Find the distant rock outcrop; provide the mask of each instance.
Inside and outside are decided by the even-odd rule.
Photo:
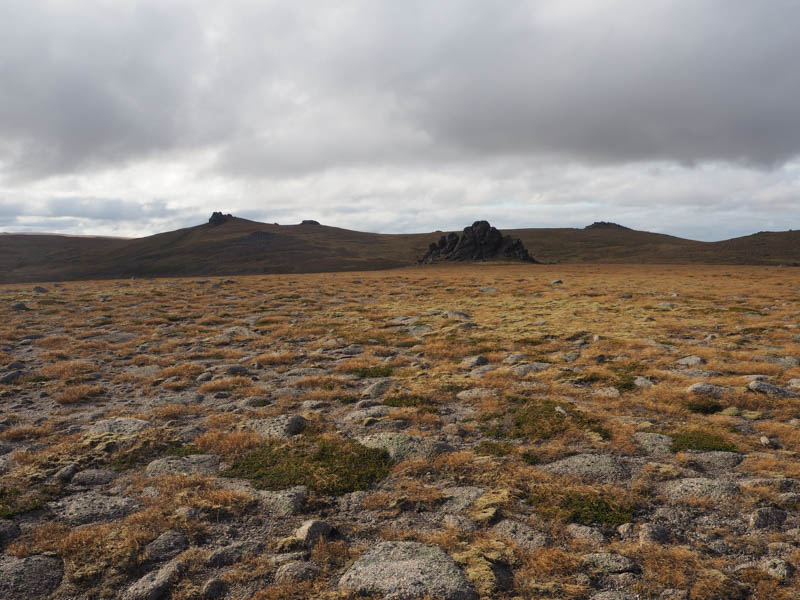
[[[611,222],[599,221],[601,222],[595,222],[587,226],[583,229],[615,229],[630,230],[630,228]]]
[[[319,221],[308,219],[307,220],[303,220],[301,223],[301,225],[320,225]]]
[[[461,237],[456,232],[441,237],[438,243],[431,243],[428,252],[421,258],[420,263],[431,263],[439,261],[473,261],[495,259],[519,260],[533,263],[537,262],[531,257],[523,244],[519,239],[503,235],[486,221],[477,221],[464,229]]]
[[[212,226],[216,226],[221,225],[228,221],[228,220],[232,218],[232,214],[224,214],[221,212],[213,212],[211,217],[209,219],[208,224]]]

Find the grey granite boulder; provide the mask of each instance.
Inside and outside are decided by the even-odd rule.
[[[413,600],[425,597],[434,597],[443,600],[476,600],[478,596],[456,563],[442,550],[436,546],[430,546],[415,542],[383,542],[359,558],[344,574],[339,581],[339,588],[344,591],[350,591],[360,595],[376,595],[386,600]]]
[[[34,600],[48,597],[60,584],[64,573],[62,561],[54,557],[39,555],[29,556],[25,558],[17,558],[5,555],[0,555],[0,597],[4,600]]]

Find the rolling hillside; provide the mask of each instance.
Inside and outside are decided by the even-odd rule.
[[[314,224],[276,225],[229,217],[219,224],[206,224],[136,239],[77,237],[54,235],[0,234],[0,283],[138,277],[232,275],[237,274],[288,273],[382,269],[412,265],[422,256],[430,243],[438,240],[442,233],[410,234],[373,234]],[[719,242],[700,242],[608,225],[581,229],[565,228],[504,230],[504,234],[520,238],[535,258],[543,262],[588,263],[762,264],[769,265],[800,263],[800,231],[761,233]]]

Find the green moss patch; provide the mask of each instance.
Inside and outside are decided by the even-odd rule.
[[[353,440],[318,437],[282,443],[272,440],[246,455],[220,474],[224,476],[249,479],[258,489],[279,490],[301,485],[322,494],[338,495],[358,490],[365,490],[388,474],[392,462],[386,450],[368,448]]]
[[[391,376],[392,372],[392,367],[387,365],[378,365],[374,366],[364,367],[352,370],[352,374],[360,378],[387,377]]]
[[[514,452],[515,448],[513,444],[503,442],[483,441],[474,448],[474,452],[479,455],[500,457],[509,455]]]
[[[560,491],[550,489],[534,492],[529,498],[529,502],[545,515],[563,522],[587,525],[618,526],[632,521],[637,507],[635,503],[625,500],[618,500],[609,494],[601,492],[569,491]]]
[[[670,434],[673,440],[670,450],[674,452],[678,452],[686,450],[709,451],[736,451],[736,446],[729,442],[719,435],[711,431],[697,429],[693,430],[687,430]]]

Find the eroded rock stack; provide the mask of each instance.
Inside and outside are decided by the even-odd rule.
[[[431,263],[441,261],[472,261],[498,259],[518,260],[533,263],[537,262],[530,255],[520,239],[503,235],[486,221],[476,221],[470,226],[465,228],[461,236],[455,233],[451,233],[441,237],[438,243],[431,243],[428,252],[421,258],[420,263]]]
[[[213,212],[211,217],[209,219],[208,223],[212,226],[217,226],[223,224],[229,220],[233,216],[230,214],[224,214],[221,212]]]

